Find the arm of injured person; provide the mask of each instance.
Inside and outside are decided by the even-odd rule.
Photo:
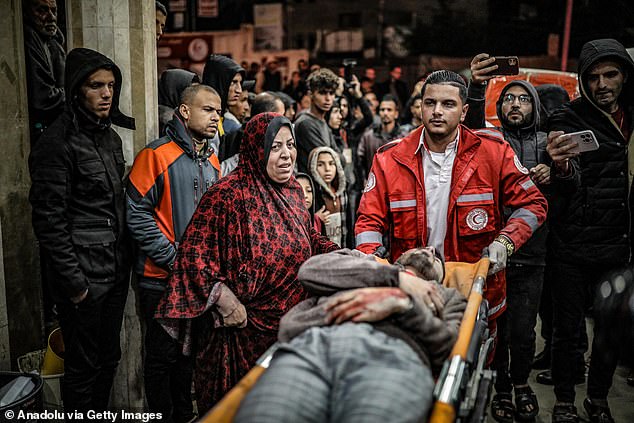
[[[402,329],[409,333],[416,343],[422,347],[428,354],[433,369],[439,369],[451,351],[457,338],[459,328],[467,303],[466,298],[455,289],[440,286],[440,293],[444,302],[443,310],[438,317],[426,304],[417,301],[414,297],[414,307],[410,310],[394,316],[394,322]]]

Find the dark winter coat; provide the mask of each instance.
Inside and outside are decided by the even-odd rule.
[[[66,55],[63,46],[64,41],[62,33],[58,30],[54,37],[45,37],[38,33],[29,23],[25,22],[24,32],[25,40],[25,58],[27,74],[27,82],[29,106],[29,117],[33,139],[40,136],[43,131],[63,112],[65,102],[64,87],[64,71]]]
[[[580,97],[566,104],[552,115],[549,121],[549,128],[569,133],[588,129],[593,131],[600,145],[598,150],[581,154],[578,160],[581,177],[580,187],[574,194],[557,199],[553,206],[557,211],[551,223],[551,240],[554,259],[570,263],[596,264],[606,267],[628,263],[631,259],[631,207],[629,200],[634,164],[632,148],[628,152],[628,144],[632,142],[632,136],[628,141],[612,117],[596,105],[590,96],[587,86],[587,71],[599,60],[614,60],[622,64],[625,72],[630,78],[625,82],[619,101],[631,128],[634,122],[633,97],[634,84],[631,77],[634,73],[634,62],[620,43],[611,39],[602,39],[589,42],[583,46],[579,59]]]
[[[525,80],[518,80],[508,83],[501,92],[496,103],[497,114],[500,119],[501,126],[494,129],[501,132],[505,140],[511,145],[521,165],[527,170],[539,164],[552,165],[552,161],[546,151],[547,139],[547,134],[538,130],[541,126],[541,116],[539,112],[542,108],[539,96],[534,86]],[[503,97],[509,88],[515,85],[519,85],[527,91],[533,100],[533,109],[532,120],[522,128],[514,128],[505,123],[501,110]],[[547,248],[548,224],[543,224],[533,235],[509,260],[514,263],[528,265],[544,265]],[[485,86],[470,84],[468,94],[469,109],[465,121],[474,128],[485,128]],[[573,192],[577,188],[579,181],[579,175],[573,162],[573,169],[572,174],[562,178],[552,169],[551,174],[551,183],[547,185],[542,185],[538,188],[551,200],[553,196]],[[511,214],[508,210],[506,218]]]
[[[125,222],[125,200],[123,178],[126,171],[121,139],[112,128],[111,123],[134,130],[134,119],[122,114],[118,107],[122,79],[120,70],[110,59],[93,50],[78,48],[70,52],[67,59],[65,78],[66,104],[64,112],[44,133],[32,151],[29,160],[32,183],[29,199],[31,203],[33,227],[41,247],[50,258],[51,274],[49,279],[54,300],[65,301],[80,294],[93,283],[128,283],[130,251]],[[80,86],[92,73],[103,68],[111,69],[115,77],[110,119],[100,120],[80,106],[76,100]]]

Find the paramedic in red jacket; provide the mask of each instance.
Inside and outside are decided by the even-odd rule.
[[[401,140],[397,140],[380,147],[375,157],[358,211],[358,218],[355,228],[356,248],[365,253],[374,253],[382,244],[384,234],[389,234],[390,254],[392,261],[411,248],[429,245],[442,252],[446,261],[474,262],[480,259],[484,249],[488,247],[491,263],[485,294],[489,304],[489,324],[491,335],[495,336],[495,318],[506,309],[504,268],[508,256],[525,243],[546,218],[547,202],[533,182],[512,149],[499,132],[493,130],[471,131],[459,123],[464,120],[468,107],[466,103],[467,91],[465,83],[459,75],[451,71],[441,70],[433,73],[427,78],[422,90],[422,105],[423,125]],[[503,211],[506,207],[513,211],[505,223]]]

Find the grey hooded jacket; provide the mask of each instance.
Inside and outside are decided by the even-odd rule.
[[[496,104],[497,114],[501,122],[502,126],[495,128],[503,134],[504,138],[512,147],[522,165],[529,170],[541,163],[550,165],[551,161],[546,151],[547,139],[546,133],[539,131],[540,121],[540,100],[534,87],[526,81],[519,80],[508,83],[501,92]],[[533,112],[530,121],[520,128],[511,127],[504,119],[501,112],[502,100],[508,89],[516,85],[520,86],[528,92],[533,101]],[[545,265],[546,245],[548,226],[543,224],[525,244],[510,258],[510,262],[529,265]],[[484,96],[486,86],[470,84],[468,94],[470,106],[466,121],[473,129],[485,127],[484,111],[485,105]],[[546,191],[544,186],[539,186],[542,191]]]

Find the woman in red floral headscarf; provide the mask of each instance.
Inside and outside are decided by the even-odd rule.
[[[291,122],[280,114],[264,113],[254,117],[247,125],[241,147],[239,165],[234,171],[214,185],[203,197],[184,234],[166,292],[155,316],[172,336],[182,342],[185,355],[195,354],[194,377],[199,411],[203,412],[210,408],[245,375],[264,351],[275,342],[280,318],[293,306],[305,298],[303,289],[296,279],[299,266],[310,256],[335,250],[337,246],[315,231],[305,206],[303,191],[292,174],[297,154]]]

